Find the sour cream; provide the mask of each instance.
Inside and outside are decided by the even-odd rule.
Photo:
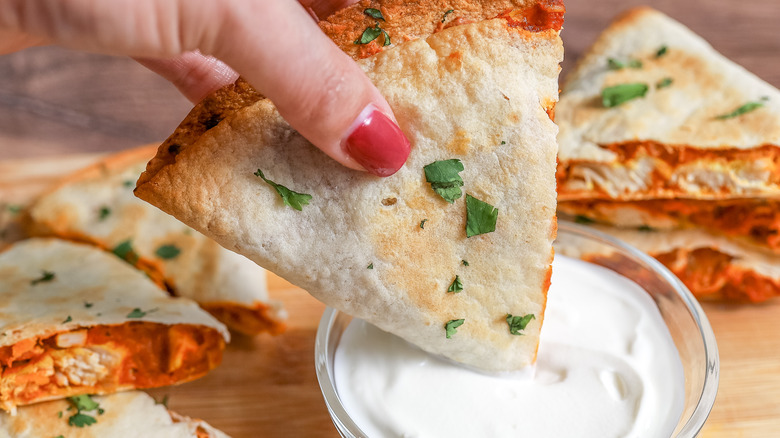
[[[350,323],[339,342],[334,361],[336,388],[345,408],[355,422],[370,437],[490,437],[555,437],[635,437],[639,438],[670,437],[683,411],[684,399],[684,376],[681,361],[667,328],[654,302],[636,283],[607,269],[563,256],[556,256],[535,370],[508,376],[491,376],[472,371],[427,353],[401,339],[356,319]]]

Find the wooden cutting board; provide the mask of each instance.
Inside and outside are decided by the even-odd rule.
[[[170,407],[183,414],[203,419],[234,437],[338,437],[329,417],[316,380],[314,364],[314,341],[316,329],[324,306],[302,290],[271,274],[269,278],[269,289],[273,297],[284,302],[290,316],[287,332],[279,336],[235,337],[226,352],[222,366],[202,379],[179,386],[150,391],[158,400],[168,394]],[[761,305],[731,305],[706,303],[703,307],[715,331],[720,353],[720,387],[717,400],[709,420],[700,436],[706,438],[756,438],[780,436],[780,298]],[[97,160],[101,155],[93,154],[0,162],[0,204],[23,205],[65,175]]]

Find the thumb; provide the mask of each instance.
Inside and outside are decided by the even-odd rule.
[[[262,93],[273,101],[282,116],[301,134],[331,157],[349,167],[366,170],[378,176],[388,176],[396,172],[405,162],[410,152],[410,144],[396,123],[389,105],[356,63],[325,36],[306,11],[296,0],[268,2],[238,2],[229,15],[231,21],[222,26],[224,33],[215,46],[213,54],[233,67]]]

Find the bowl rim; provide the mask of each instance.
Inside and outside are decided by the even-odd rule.
[[[703,344],[705,359],[704,382],[696,406],[687,421],[677,433],[674,438],[694,438],[700,433],[714,405],[719,385],[719,355],[715,335],[704,311],[697,300],[680,279],[655,259],[621,240],[601,231],[565,220],[558,220],[558,230],[620,249],[647,265],[669,283],[682,300],[697,325]],[[347,430],[354,437],[368,437],[352,419],[344,407],[337,392],[335,382],[330,372],[328,350],[332,328],[341,312],[327,306],[319,323],[315,340],[315,369],[318,382],[332,420],[340,434]]]

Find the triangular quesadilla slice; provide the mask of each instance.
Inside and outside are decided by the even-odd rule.
[[[0,254],[0,400],[0,409],[13,410],[16,406],[81,394],[105,394],[128,389],[156,387],[189,381],[204,375],[219,364],[229,334],[224,326],[190,300],[172,298],[140,272],[110,253],[85,245],[54,239],[30,239],[13,244]]]
[[[702,229],[714,234],[725,236],[780,255],[780,200],[763,198],[747,198],[716,201],[681,199],[667,199],[622,202],[618,201],[587,200],[563,202],[558,203],[558,213],[583,224],[592,222],[642,230],[692,228]]]
[[[73,397],[67,400],[56,400],[19,408],[14,416],[0,411],[0,438],[39,438],[43,437],[96,438],[228,438],[228,436],[203,421],[183,416],[168,410],[163,404],[159,404],[147,394],[138,390],[103,396],[85,396]]]
[[[676,275],[691,291],[699,300],[720,300],[742,302],[760,302],[780,296],[780,256],[768,253],[757,247],[741,243],[697,229],[673,230],[631,230],[600,226],[595,226],[598,230],[614,236],[650,255],[658,260]],[[582,257],[602,265],[611,266],[621,263],[621,257],[617,254],[600,253],[598,249],[582,247],[578,249]]]
[[[721,199],[737,197],[780,196],[780,91],[719,54],[701,38],[679,23],[653,9],[641,7],[624,14],[607,28],[568,77],[556,110],[556,121],[560,127],[558,184],[559,200],[598,199],[631,200],[663,198]]]
[[[391,105],[400,126],[413,144],[407,164],[393,176],[382,179],[338,165],[298,135],[277,113],[271,102],[262,100],[237,112],[173,155],[164,144],[139,181],[135,194],[306,290],[326,304],[366,320],[433,352],[484,370],[499,371],[520,369],[534,361],[544,312],[555,233],[555,126],[549,115],[557,99],[557,79],[562,52],[559,15],[546,21],[547,26],[524,26],[524,10],[509,11],[495,19],[448,28],[425,39],[412,40],[358,62]],[[523,331],[511,330],[508,321],[534,315]]]
[[[148,146],[130,150],[110,156],[98,163],[79,171],[39,198],[26,210],[27,230],[33,236],[50,236],[90,243],[111,251],[144,270],[156,281],[178,296],[192,299],[234,330],[247,334],[255,334],[265,331],[277,333],[283,330],[284,313],[279,302],[269,300],[264,270],[246,258],[228,250],[167,214],[135,197],[133,191],[135,181],[155,152],[157,146]]]

